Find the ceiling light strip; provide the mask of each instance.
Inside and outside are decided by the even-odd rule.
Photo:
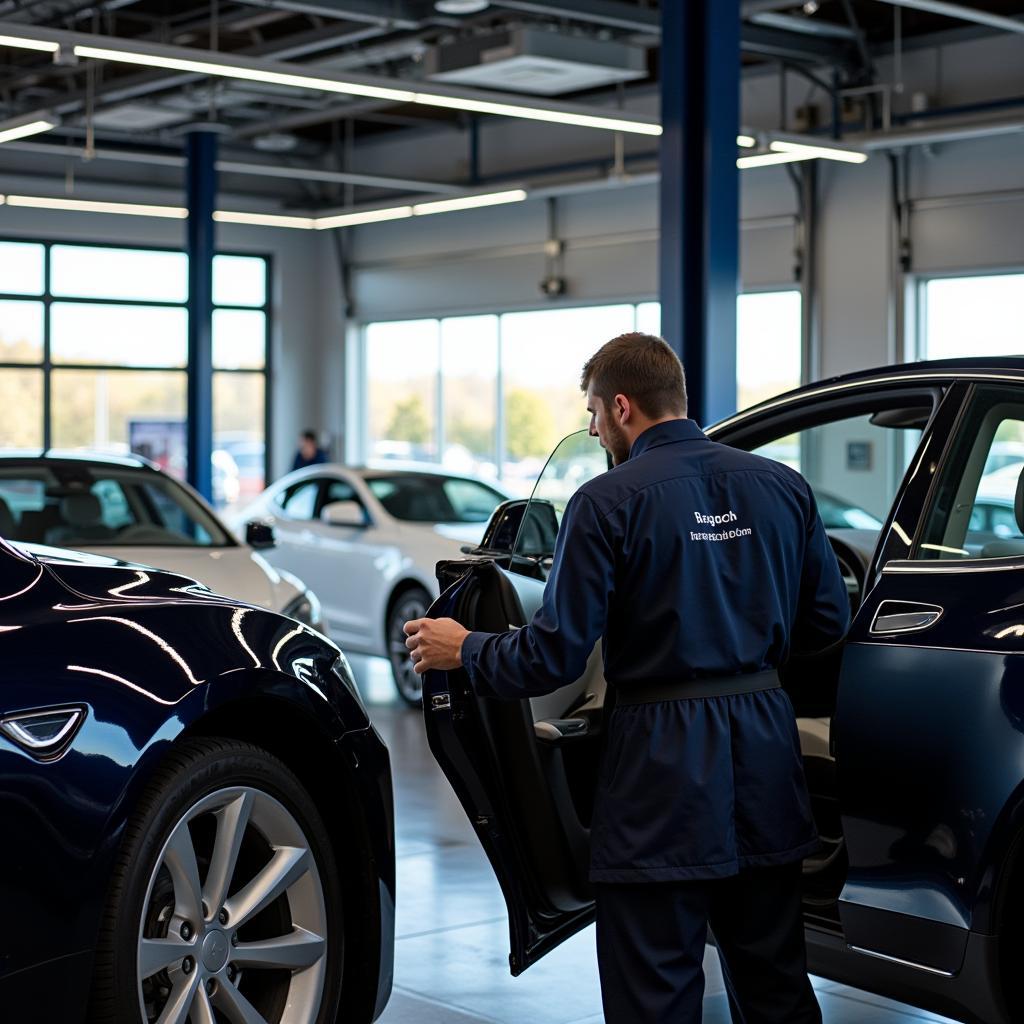
[[[784,153],[770,152],[741,157],[737,159],[737,166],[740,170],[765,166],[769,166],[810,160],[816,158],[810,155],[798,153]]]
[[[402,206],[375,210],[359,211],[316,218],[313,225],[316,230],[325,230],[335,228],[347,227],[392,220],[404,219],[413,216],[413,206]]]
[[[227,211],[218,210],[213,213],[213,218],[215,222],[260,226],[278,227],[309,230],[315,228],[315,218],[286,215]]]
[[[19,125],[4,129],[0,124],[0,144],[42,133],[50,130],[57,126],[58,121],[46,119],[38,119]]]
[[[414,216],[420,216],[452,211],[498,205],[522,201],[527,198],[527,192],[522,189],[515,189],[496,193],[482,194],[442,200],[431,201],[412,205],[412,212]]]
[[[868,158],[868,154],[859,151],[832,146],[783,140],[775,140],[770,143],[769,148],[773,153],[784,154],[793,154],[799,159],[812,159],[817,158],[862,165]]]
[[[42,209],[67,210],[83,212],[110,213],[171,219],[187,219],[187,209],[180,207],[101,201],[18,195],[7,195],[8,206]]]
[[[243,67],[191,59],[140,53],[85,45],[74,45],[74,52],[76,56],[136,65],[244,80],[284,86],[347,94],[402,103],[413,102],[416,94],[410,91],[387,88],[347,81],[337,81],[318,77],[273,71],[252,67]]]
[[[0,34],[0,46],[54,53],[59,52],[60,44],[56,42],[17,36],[4,35]]]

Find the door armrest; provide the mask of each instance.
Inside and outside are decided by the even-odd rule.
[[[585,718],[567,718],[565,719],[546,719],[535,722],[534,727],[536,737],[539,742],[552,745],[560,745],[566,742],[586,737],[590,731],[590,722]]]

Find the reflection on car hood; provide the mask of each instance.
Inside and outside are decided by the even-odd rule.
[[[281,582],[276,572],[256,553],[244,546],[224,548],[180,547],[129,547],[107,548],[99,546],[88,549],[91,554],[105,555],[183,575],[199,581],[215,593],[273,610],[279,610],[288,599],[279,600],[275,590],[280,588]]]
[[[108,600],[112,598],[126,600],[181,598],[220,601],[194,578],[173,572],[155,570],[148,566],[102,555],[26,543],[16,543],[17,547],[36,557],[67,587],[83,596]]]

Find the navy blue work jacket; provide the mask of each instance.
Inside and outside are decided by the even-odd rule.
[[[477,691],[516,699],[551,692],[580,677],[598,638],[603,639],[604,676],[623,698],[634,684],[754,673],[780,666],[792,652],[812,652],[841,639],[849,623],[848,595],[808,484],[797,472],[776,462],[710,441],[692,420],[678,419],[655,425],[636,439],[627,461],[582,486],[565,508],[541,608],[526,627],[500,634],[470,633],[462,647],[463,663]],[[591,833],[591,880],[599,882],[666,881],[732,876],[744,868],[789,863],[815,851],[818,841],[806,790],[793,707],[781,688],[757,693],[617,706],[612,713],[598,781]]]

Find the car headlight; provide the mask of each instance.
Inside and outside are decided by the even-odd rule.
[[[283,608],[282,614],[295,619],[307,626],[322,632],[324,628],[323,622],[322,607],[319,600],[312,591],[307,590],[297,596]]]

